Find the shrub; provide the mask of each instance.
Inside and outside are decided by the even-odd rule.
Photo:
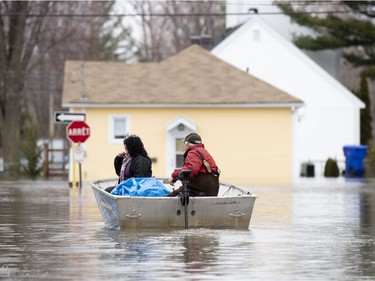
[[[324,174],[325,177],[339,177],[340,172],[339,171],[338,164],[337,166],[337,161],[331,158],[328,158],[325,165]]]
[[[42,148],[38,147],[37,142],[38,138],[39,128],[37,125],[30,125],[25,127],[23,132],[25,139],[21,147],[22,152],[27,161],[27,165],[22,165],[23,170],[27,176],[33,179],[37,177],[40,173],[42,168],[39,165],[41,158]]]

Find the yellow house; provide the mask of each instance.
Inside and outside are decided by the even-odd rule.
[[[141,137],[150,156],[153,160],[153,175],[157,177],[168,177],[175,167],[181,165],[183,150],[180,140],[192,131],[200,134],[206,147],[216,160],[222,172],[220,181],[241,184],[263,184],[290,183],[292,179],[292,110],[303,104],[300,100],[224,62],[197,45],[193,45],[162,62],[130,64],[118,62],[66,61],[65,68],[63,99],[62,104],[72,112],[86,113],[86,122],[90,127],[90,138],[83,144],[88,154],[81,167],[83,181],[117,177],[113,167],[114,156],[123,150],[123,139],[126,134],[135,134]]]

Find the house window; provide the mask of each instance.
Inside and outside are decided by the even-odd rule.
[[[109,142],[112,143],[116,144],[118,143],[122,143],[126,135],[130,133],[130,117],[126,115],[123,115],[119,116],[111,116],[109,122],[110,122],[109,127]]]

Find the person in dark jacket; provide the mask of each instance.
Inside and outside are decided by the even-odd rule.
[[[134,135],[130,135],[124,139],[124,152],[119,153],[114,159],[114,166],[116,174],[119,176],[118,183],[119,183],[132,177],[152,177],[152,162],[146,150],[140,137]],[[109,187],[105,189],[107,192],[111,192],[115,187]]]
[[[215,161],[208,151],[206,150],[201,138],[197,133],[191,133],[185,137],[184,141],[185,145],[184,162],[182,168],[176,169],[172,172],[169,183],[173,186],[182,170],[190,170],[192,171],[189,177],[187,187],[188,187],[190,196],[217,196],[219,188],[219,179],[220,171],[217,166]],[[170,197],[177,196],[183,191],[183,186],[166,195]]]

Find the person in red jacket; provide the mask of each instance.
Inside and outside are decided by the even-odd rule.
[[[185,145],[184,162],[182,168],[175,169],[171,175],[169,183],[173,186],[182,170],[191,170],[191,174],[189,176],[187,186],[188,187],[190,196],[217,196],[219,189],[219,178],[220,172],[215,161],[208,151],[206,150],[201,138],[197,133],[191,133],[185,137],[184,141]],[[178,196],[183,190],[182,186],[168,194],[169,197]]]

